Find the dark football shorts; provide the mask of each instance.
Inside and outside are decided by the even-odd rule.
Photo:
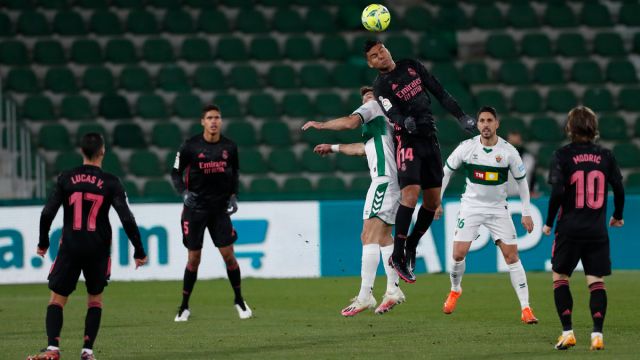
[[[421,137],[411,137],[404,135],[397,145],[396,152],[396,161],[398,172],[398,180],[401,189],[409,185],[420,185],[422,189],[427,189],[441,187],[444,174],[442,161],[439,144],[435,135],[427,138]]]
[[[110,253],[85,255],[76,253],[72,253],[61,248],[51,268],[48,278],[49,282],[48,285],[49,289],[62,296],[68,296],[75,290],[81,271],[84,275],[87,292],[92,295],[97,295],[102,293],[107,285],[110,277],[111,260],[109,254]]]
[[[202,249],[205,229],[207,228],[215,246],[219,248],[231,245],[237,240],[237,234],[232,225],[230,217],[226,212],[214,212],[195,210],[184,207],[181,219],[181,224],[183,235],[183,243],[186,248],[190,250],[198,250]]]
[[[571,275],[580,260],[582,260],[585,274],[600,277],[610,275],[611,271],[610,248],[608,239],[602,239],[598,241],[584,241],[580,239],[576,240],[563,236],[558,235],[554,242],[552,250],[552,268],[554,272],[561,274]]]

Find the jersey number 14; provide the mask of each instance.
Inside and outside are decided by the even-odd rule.
[[[584,208],[585,204],[585,197],[586,199],[586,205],[590,208],[595,210],[599,209],[603,206],[605,198],[605,176],[600,170],[594,170],[587,173],[586,178],[586,189],[585,186],[585,173],[582,169],[573,173],[571,177],[571,185],[576,184],[576,190],[575,207],[578,209]]]

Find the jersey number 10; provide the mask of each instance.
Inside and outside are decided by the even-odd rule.
[[[588,207],[595,210],[599,209],[603,206],[605,198],[605,176],[601,171],[595,170],[588,172],[586,176],[586,197],[585,194],[585,173],[582,169],[573,173],[571,177],[571,185],[576,184],[576,191],[575,206],[577,209],[584,208],[585,204],[585,196],[586,198],[586,203]]]
[[[91,232],[96,231],[96,220],[99,209],[103,202],[103,195],[101,195],[90,193],[74,192],[69,198],[69,204],[73,206],[73,230],[82,230],[83,199],[92,202],[91,209],[90,208],[87,224],[87,231]]]

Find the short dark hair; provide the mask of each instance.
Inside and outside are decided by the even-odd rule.
[[[488,112],[492,114],[497,120],[498,118],[497,112],[495,108],[490,106],[482,106],[478,111],[476,115],[476,117],[480,117],[478,116],[483,112]]]
[[[363,48],[365,56],[373,47],[379,44],[384,44],[378,39],[367,39],[364,44],[364,46]]]
[[[220,114],[221,112],[220,108],[216,105],[212,104],[208,104],[204,106],[201,113],[201,119],[205,117],[206,113],[210,111],[218,111]]]
[[[96,158],[104,145],[104,139],[101,134],[95,132],[91,132],[84,135],[81,140],[80,143],[81,150],[83,154],[87,159],[92,160]]]
[[[363,96],[367,93],[369,92],[373,92],[374,91],[373,87],[369,86],[362,86],[360,89],[360,95]]]
[[[583,106],[577,106],[568,113],[567,123],[565,130],[573,142],[582,141],[592,141],[599,136],[597,115],[589,107]]]

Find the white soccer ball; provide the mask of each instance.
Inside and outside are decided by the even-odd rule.
[[[361,17],[361,21],[365,29],[369,31],[376,32],[380,32],[386,30],[390,23],[390,13],[386,7],[380,4],[369,4],[363,11]]]

